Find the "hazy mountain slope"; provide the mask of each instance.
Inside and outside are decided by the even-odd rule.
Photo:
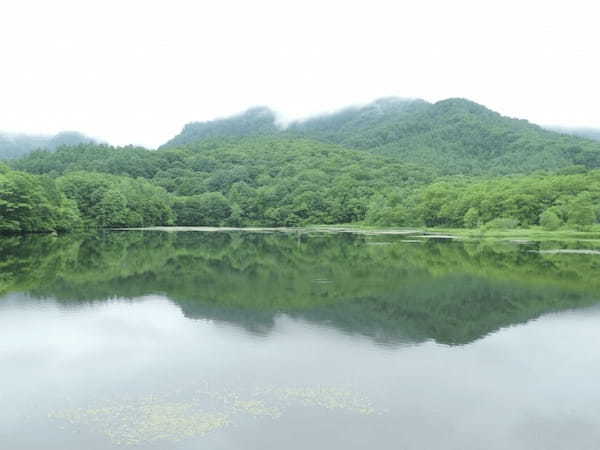
[[[160,148],[170,148],[181,147],[196,142],[207,139],[223,137],[244,137],[277,134],[280,130],[276,123],[275,114],[269,109],[265,107],[256,107],[250,109],[243,113],[227,118],[204,122],[193,122],[185,125],[181,133],[161,146]]]
[[[430,107],[429,103],[419,99],[383,98],[364,106],[358,107],[350,107],[334,113],[319,116],[290,124],[287,131],[294,134],[335,143],[354,148],[370,148],[374,146],[384,144],[386,136],[385,130],[405,121]]]
[[[95,140],[77,132],[62,132],[52,136],[36,135],[18,134],[0,133],[0,159],[9,159],[22,157],[37,149],[42,149],[52,151],[61,146],[69,146],[83,143],[96,142]]]
[[[309,138],[357,149],[367,150],[416,164],[434,167],[447,174],[495,174],[526,173],[541,169],[555,170],[575,165],[583,165],[589,168],[600,168],[600,144],[591,140],[550,131],[525,121],[505,117],[483,106],[464,99],[450,99],[431,104],[421,100],[386,98],[361,107],[346,108],[338,112],[292,123],[284,130],[277,127],[274,113],[266,108],[253,109],[232,118],[186,125],[182,133],[167,143],[165,147],[183,146],[212,137],[232,137],[281,134],[293,137]]]
[[[540,169],[558,169],[574,165],[584,165],[591,168],[600,167],[600,144],[589,140],[548,131],[526,121],[505,117],[473,102],[461,99],[449,99],[434,104],[425,110],[385,130],[378,130],[380,135],[386,133],[382,140],[388,140],[385,144],[371,148],[376,152],[398,157],[409,162],[434,166],[446,173],[486,173],[501,174],[530,172]]]
[[[306,120],[292,122],[287,128],[278,126],[275,113],[267,107],[256,107],[231,117],[204,122],[193,122],[186,125],[180,133],[159,148],[173,148],[185,146],[203,140],[222,137],[233,138],[266,135],[278,135],[282,134],[315,139],[360,148],[364,147],[361,136],[371,133],[374,128],[385,126],[389,126],[397,122],[401,117],[415,113],[426,107],[428,103],[422,100],[391,98],[383,98],[375,101],[365,106],[357,107],[349,107],[334,113],[317,116]]]
[[[558,169],[574,165],[584,165],[588,167],[600,167],[600,144],[588,140],[549,131],[526,121],[505,117],[478,104],[464,99],[450,99],[431,104],[421,101],[404,101],[387,99],[383,104],[381,100],[355,111],[352,116],[346,111],[294,125],[290,129],[297,129],[304,135],[323,140],[339,143],[352,148],[365,149],[416,164],[435,167],[448,174],[479,174],[483,173],[504,174],[534,171],[538,169]]]
[[[567,134],[600,141],[600,129],[596,128],[576,127],[550,126],[545,126],[546,129],[560,133]]]

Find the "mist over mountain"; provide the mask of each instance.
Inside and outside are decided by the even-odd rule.
[[[245,137],[277,134],[281,128],[277,126],[275,113],[265,106],[251,108],[242,113],[226,118],[203,122],[193,122],[185,125],[181,133],[158,148],[172,148],[185,145],[207,139],[223,137]]]
[[[388,97],[376,100],[364,106],[352,106],[333,113],[319,115],[308,119],[293,122],[288,126],[289,131],[309,137],[353,147],[361,147],[359,136],[366,136],[374,130],[392,126],[397,123],[428,108],[430,104],[420,99],[408,99]]]
[[[350,134],[355,135],[361,134],[373,127],[389,124],[397,120],[400,116],[416,112],[429,103],[419,99],[405,99],[389,97],[376,100],[364,106],[351,106],[333,113],[319,115],[303,120],[296,120],[284,125],[278,122],[277,115],[274,111],[265,106],[254,107],[236,115],[204,122],[192,122],[185,125],[182,132],[158,148],[175,148],[208,139],[225,137],[230,138],[286,134],[313,138],[336,143],[345,144],[343,137]]]
[[[600,141],[600,128],[578,127],[552,126],[545,126],[546,129],[560,133],[572,135],[590,139]]]
[[[8,159],[19,158],[39,149],[44,150],[53,151],[62,146],[71,146],[86,143],[98,143],[95,139],[88,137],[81,133],[72,131],[66,131],[51,136],[43,135],[0,133],[0,159]]]
[[[254,108],[232,117],[208,122],[197,122],[186,125],[181,133],[160,148],[182,147],[213,138],[237,138],[266,135],[307,138],[391,157],[406,162],[433,167],[447,174],[470,174],[487,173],[504,174],[529,172],[539,169],[555,170],[573,165],[600,167],[600,144],[578,137],[545,129],[527,121],[506,117],[483,106],[465,99],[448,99],[433,104],[419,99],[383,98],[363,106],[346,108],[336,112],[290,123],[286,128],[277,125],[276,113],[265,107]]]

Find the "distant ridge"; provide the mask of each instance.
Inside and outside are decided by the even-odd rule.
[[[600,128],[578,127],[549,126],[545,126],[546,129],[560,133],[572,135],[590,139],[600,141]]]
[[[271,135],[278,132],[279,128],[276,124],[276,118],[274,112],[263,106],[249,109],[242,113],[226,118],[203,122],[193,122],[185,125],[181,133],[158,148],[171,148],[181,146],[211,138],[224,137],[245,137],[265,135]]]
[[[43,135],[15,134],[7,133],[0,133],[0,159],[8,159],[19,158],[39,149],[53,151],[62,146],[71,146],[86,143],[99,143],[96,140],[86,136],[81,133],[72,131],[66,131],[51,136]]]

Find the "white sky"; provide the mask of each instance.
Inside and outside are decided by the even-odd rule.
[[[409,1],[215,0],[118,0],[0,0],[0,130],[11,132],[50,133],[73,129],[118,145],[130,143],[156,147],[178,133],[185,123],[228,115],[255,105],[267,105],[291,119],[385,96],[420,97],[432,102],[449,97],[467,97],[504,114],[544,124],[600,126],[600,1],[482,0],[413,0]]]

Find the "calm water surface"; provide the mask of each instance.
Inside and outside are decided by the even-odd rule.
[[[87,236],[0,238],[0,449],[23,449],[301,449],[598,449],[600,434],[600,255],[580,250],[599,250],[600,242],[532,242],[486,241],[458,242],[411,237],[316,233],[113,232]]]

